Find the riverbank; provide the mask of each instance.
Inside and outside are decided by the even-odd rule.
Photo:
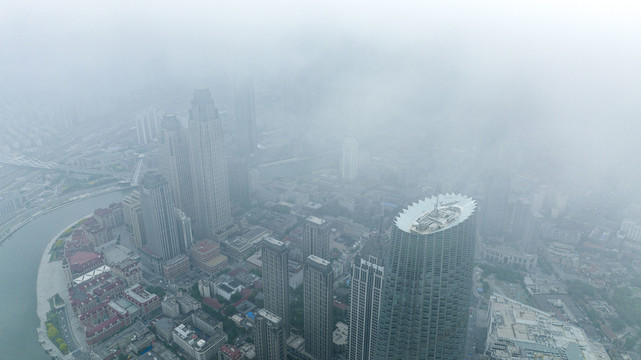
[[[0,237],[0,246],[17,231],[39,217],[47,214],[58,209],[71,204],[94,197],[107,194],[111,192],[125,191],[134,187],[130,186],[126,187],[110,186],[109,187],[92,191],[84,194],[72,196],[60,203],[54,204],[43,210],[34,213],[18,223],[13,225],[8,229],[4,229],[7,224],[0,226],[0,233],[4,233]]]
[[[66,281],[64,271],[62,267],[62,261],[58,260],[50,262],[50,253],[52,247],[60,236],[69,228],[92,215],[91,213],[65,227],[50,240],[43,252],[38,270],[36,285],[36,294],[37,302],[36,311],[41,325],[37,328],[38,334],[39,342],[50,355],[59,357],[63,359],[74,359],[73,355],[69,354],[65,355],[51,341],[48,337],[45,323],[47,320],[47,313],[51,310],[50,306],[49,299],[57,294],[65,301],[66,311],[68,316],[72,310],[68,298]],[[75,326],[69,321],[71,334],[75,334]],[[79,342],[78,336],[72,335],[81,347],[84,341]]]

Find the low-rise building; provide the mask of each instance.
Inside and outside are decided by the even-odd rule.
[[[238,236],[227,240],[221,243],[221,251],[231,259],[239,262],[248,257],[256,251],[263,238],[269,235],[269,230],[259,226],[256,226],[245,231]]]
[[[194,266],[209,275],[214,275],[223,269],[227,267],[228,262],[226,256],[221,254],[220,253],[219,245],[212,241],[205,239],[192,245],[190,252],[191,261]]]
[[[189,272],[190,268],[190,262],[188,257],[184,254],[180,254],[162,263],[163,276],[166,280],[171,281],[180,276]]]
[[[227,335],[223,333],[219,333],[206,339],[200,338],[191,328],[184,324],[181,324],[173,330],[172,334],[173,342],[188,355],[190,359],[199,360],[211,360],[217,358],[220,347],[228,340]]]
[[[553,360],[581,359],[594,360],[606,360],[610,358],[602,345],[589,339],[581,328],[560,321],[550,314],[507,298],[494,294],[490,300],[488,323],[488,331],[485,352],[485,356],[491,360],[513,360],[530,359],[534,360],[543,358]]]
[[[487,261],[510,266],[518,265],[528,270],[531,270],[535,268],[538,260],[538,255],[534,254],[529,254],[517,248],[509,246],[495,246],[485,243],[481,243],[481,258]]]

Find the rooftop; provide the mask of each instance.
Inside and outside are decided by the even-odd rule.
[[[414,203],[398,215],[395,220],[395,225],[401,230],[408,233],[412,232],[422,234],[434,233],[451,228],[463,222],[473,214],[476,208],[476,202],[469,197],[458,194],[443,194],[429,198]]]
[[[257,311],[257,314],[265,318],[269,321],[275,324],[277,324],[281,322],[281,318],[269,311],[265,309],[261,309]]]
[[[310,255],[309,254],[308,259],[316,263],[321,265],[326,266],[330,264],[330,262],[324,259],[314,255]]]
[[[307,218],[307,222],[308,221],[315,224],[320,225],[324,224],[326,221],[323,219],[319,218],[315,216],[310,216]]]
[[[535,359],[544,353],[546,359],[563,360],[585,359],[589,360],[610,359],[602,345],[588,339],[582,329],[560,321],[550,314],[507,298],[495,294],[491,297],[490,306],[488,334],[486,349],[496,358],[507,359]]]

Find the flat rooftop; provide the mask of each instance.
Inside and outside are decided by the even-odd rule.
[[[582,329],[556,319],[550,314],[502,296],[494,294],[490,300],[490,306],[488,334],[486,348],[495,358],[508,359],[535,359],[539,356],[545,354],[545,359],[564,360],[587,359],[585,360],[610,359],[602,345],[588,339]]]
[[[310,216],[307,218],[307,222],[308,221],[315,224],[320,225],[324,224],[326,221],[326,220],[319,218],[315,216]]]

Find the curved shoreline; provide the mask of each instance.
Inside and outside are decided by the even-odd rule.
[[[56,356],[65,359],[75,359],[71,354],[64,355],[51,341],[47,335],[45,322],[47,321],[46,316],[50,309],[48,300],[58,293],[65,302],[67,314],[69,310],[69,304],[68,295],[65,290],[66,286],[66,281],[64,271],[61,265],[61,260],[50,262],[50,252],[52,247],[60,236],[69,228],[77,224],[81,221],[93,215],[93,212],[76,220],[72,223],[64,227],[53,237],[49,241],[43,252],[38,270],[36,285],[36,311],[40,321],[40,325],[37,329],[39,342],[46,352],[53,356]],[[62,292],[64,293],[60,294],[60,286],[62,282]],[[74,337],[73,333],[73,329],[69,329]]]
[[[93,212],[74,220],[71,224],[64,227],[55,235],[50,239],[43,251],[38,269],[36,280],[36,312],[41,324],[37,327],[38,339],[39,343],[46,352],[53,357],[64,359],[74,359],[73,355],[69,354],[65,355],[52,342],[47,335],[45,322],[47,321],[46,316],[50,309],[48,299],[58,293],[65,302],[67,318],[70,320],[70,313],[69,300],[66,288],[66,281],[64,271],[61,265],[61,260],[50,262],[50,252],[52,247],[60,236],[69,228],[77,224],[81,221],[93,215]],[[32,221],[53,211],[80,201],[118,191],[124,191],[130,188],[108,187],[108,188],[97,190],[70,198],[66,202],[49,208],[29,217],[13,229],[10,234],[0,240],[0,245],[15,232]],[[79,342],[76,335],[73,327],[71,321],[68,321],[71,334],[79,347],[83,347],[82,342]]]
[[[0,246],[13,235],[17,231],[34,220],[55,210],[80,201],[118,191],[125,191],[134,187],[133,186],[123,187],[118,187],[110,186],[110,187],[99,189],[79,195],[74,195],[62,203],[37,212],[12,227],[10,231],[0,239]]]

